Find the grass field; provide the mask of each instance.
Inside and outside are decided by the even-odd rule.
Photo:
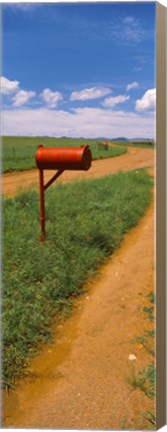
[[[3,172],[15,171],[36,168],[35,158],[35,154],[37,149],[38,144],[42,144],[46,147],[79,147],[84,144],[89,144],[92,154],[93,160],[106,158],[118,156],[123,154],[127,152],[127,148],[119,145],[108,149],[108,150],[100,148],[95,140],[60,138],[38,137],[3,137],[2,158],[2,168]]]
[[[85,284],[93,275],[97,273],[99,268],[120,244],[125,234],[131,227],[135,226],[150,204],[152,193],[152,178],[142,169],[129,172],[106,176],[100,179],[64,184],[59,183],[56,187],[48,190],[46,197],[46,239],[45,244],[40,244],[39,200],[37,191],[19,194],[14,198],[3,199],[3,309],[3,383],[8,389],[23,371],[28,358],[35,352],[39,342],[48,340],[51,335],[50,324],[63,314],[70,310],[73,298],[82,293],[85,288]]]
[[[124,146],[125,148],[128,147],[145,148],[153,149],[155,148],[155,144],[154,141],[130,141],[114,142],[113,140],[113,144]]]

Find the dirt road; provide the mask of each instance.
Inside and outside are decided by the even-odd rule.
[[[137,227],[127,234],[121,247],[108,261],[102,269],[100,277],[89,284],[87,293],[76,302],[72,316],[60,324],[53,343],[41,347],[41,351],[37,357],[31,360],[27,378],[20,381],[17,389],[5,395],[4,404],[4,427],[70,429],[98,429],[102,430],[123,429],[152,429],[152,425],[145,422],[144,415],[147,411],[154,411],[153,402],[140,389],[134,389],[128,381],[136,373],[142,370],[153,358],[141,343],[136,342],[136,336],[142,336],[145,331],[150,329],[150,323],[146,318],[142,308],[148,303],[146,297],[154,288],[154,202],[151,206]],[[153,172],[154,160],[153,151],[131,149],[127,158],[123,156],[113,160],[99,162],[99,166],[106,164],[106,173],[108,165],[113,165],[112,171],[118,163],[120,169],[132,169],[141,166],[149,166]],[[96,162],[93,175],[96,176],[98,163]],[[128,156],[132,161],[128,165]]]
[[[120,170],[127,170],[136,168],[147,167],[154,167],[154,150],[150,149],[134,148],[129,148],[127,153],[125,155],[110,159],[106,159],[94,161],[90,170],[86,172],[84,171],[65,171],[57,181],[63,182],[68,181],[74,180],[78,178],[82,179],[87,178],[94,178],[99,177],[102,175],[118,172]],[[16,172],[3,174],[2,181],[2,190],[4,195],[11,196],[18,192],[19,190],[23,190],[36,187],[38,186],[38,170],[37,169],[27,171],[15,173]],[[52,171],[45,171],[44,174],[46,183],[51,177],[55,173]]]

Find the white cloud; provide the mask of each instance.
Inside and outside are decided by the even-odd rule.
[[[141,21],[133,16],[127,16],[122,19],[123,18],[118,18],[116,23],[113,23],[111,29],[111,36],[119,42],[123,43],[124,44],[136,44],[140,43],[143,39],[143,38],[147,36],[148,38],[148,35],[145,29],[144,29]]]
[[[3,76],[0,78],[1,82],[1,93],[4,95],[10,96],[10,101],[12,101],[13,106],[18,107],[23,105],[27,103],[30,99],[36,95],[37,94],[33,91],[29,91],[21,90],[19,87],[19,81],[12,81],[7,78]],[[14,97],[13,95],[14,93]]]
[[[0,89],[1,93],[5,95],[9,95],[14,93],[18,91],[19,89],[19,81],[12,81],[3,76],[0,79]]]
[[[113,97],[109,97],[105,99],[102,103],[103,106],[106,107],[111,107],[109,108],[113,107],[118,104],[123,103],[130,99],[130,97],[125,95],[120,95]]]
[[[127,92],[128,91],[134,88],[136,88],[140,85],[136,82],[131,82],[133,83],[128,84],[126,88]]]
[[[63,98],[62,94],[61,93],[56,91],[56,92],[51,91],[49,88],[45,88],[47,89],[44,89],[40,96],[41,96],[44,101],[49,108],[55,108],[57,106],[58,102],[62,100]]]
[[[136,21],[136,19],[132,16],[127,16],[123,19],[123,23],[127,25],[134,25],[134,24]]]
[[[28,2],[22,2],[24,1],[17,3],[9,3],[6,1],[3,2],[6,8],[9,8],[16,12],[20,10],[21,11],[26,13],[30,11],[31,12],[38,8],[42,6],[42,3],[36,3],[32,2],[26,3]]]
[[[93,87],[91,88],[87,88],[80,91],[76,91],[72,92],[71,97],[70,95],[70,100],[73,101],[78,100],[82,101],[96,99],[100,98],[112,92],[111,91],[109,88],[99,88]]]
[[[13,102],[13,104],[16,108],[17,107],[21,106],[25,104],[33,97],[35,97],[36,93],[33,91],[27,91],[21,90],[12,98]]]
[[[51,110],[46,108],[30,109],[7,110],[2,113],[2,135],[43,136],[43,135],[76,137],[95,138],[99,136],[114,137],[121,136],[125,136],[128,138],[140,138],[142,130],[142,137],[150,138],[155,137],[155,113],[146,113],[144,117],[137,113],[109,110],[101,108],[88,108],[86,107],[74,109],[70,112],[59,110]]]
[[[145,111],[154,111],[156,108],[156,90],[155,88],[153,89],[147,90],[141,99],[138,99],[136,102],[136,111],[140,112]]]

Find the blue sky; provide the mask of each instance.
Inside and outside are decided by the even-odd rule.
[[[7,3],[2,5],[2,42],[3,50],[2,59],[1,92],[3,96],[3,115],[2,119],[3,135],[41,135],[95,138],[101,136],[111,138],[122,136],[129,138],[137,138],[142,137],[151,138],[155,137],[156,78],[155,63],[155,12],[156,7],[155,2],[147,2],[67,3]]]

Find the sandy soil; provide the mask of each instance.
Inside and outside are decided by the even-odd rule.
[[[4,396],[4,427],[70,429],[98,429],[102,430],[139,429],[152,429],[151,425],[145,423],[144,416],[146,411],[154,411],[154,404],[141,390],[133,388],[127,379],[144,368],[152,359],[141,343],[137,343],[135,338],[142,335],[152,327],[142,309],[147,303],[147,295],[154,290],[154,201],[138,226],[127,234],[121,247],[108,261],[101,271],[100,277],[89,283],[87,294],[77,300],[71,317],[63,322],[56,328],[53,343],[40,347],[40,352],[30,363],[27,377],[19,382],[17,388]],[[119,170],[131,169],[143,166],[149,166],[153,174],[154,160],[154,150],[129,149],[129,154],[112,160],[99,161],[93,164],[93,168],[85,175],[94,177]],[[7,193],[14,193],[12,182],[8,186]]]

